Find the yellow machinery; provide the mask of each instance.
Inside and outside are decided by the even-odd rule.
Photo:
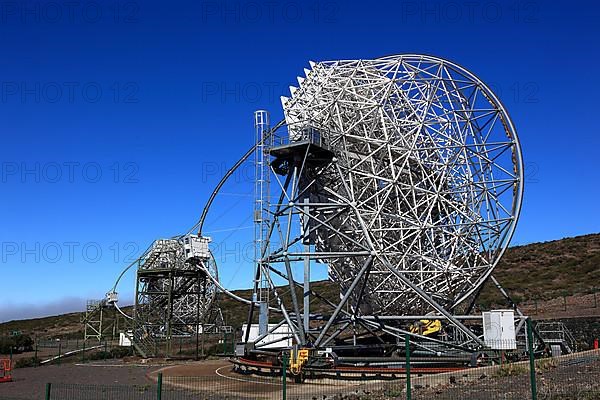
[[[427,320],[423,319],[412,325],[411,325],[409,329],[411,333],[417,333],[426,336],[438,333],[442,330],[442,325],[440,320]]]
[[[304,348],[299,349],[295,346],[290,353],[290,372],[294,375],[299,375],[302,371],[303,366],[306,364],[309,358],[309,349]]]

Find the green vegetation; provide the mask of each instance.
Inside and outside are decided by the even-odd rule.
[[[528,367],[524,365],[516,364],[505,364],[495,371],[494,375],[499,377],[510,376],[520,375],[528,372]]]
[[[30,319],[11,321],[0,324],[0,335],[8,335],[11,331],[19,330],[26,334],[28,334],[32,337],[40,336],[49,337],[77,338],[83,337],[82,325],[80,324],[81,318],[84,313],[70,313],[61,315]],[[85,309],[85,304],[82,304],[82,309]]]
[[[16,360],[14,364],[14,368],[21,368],[32,367],[40,365],[40,359],[35,357],[28,357],[24,358],[20,358]]]
[[[19,353],[33,350],[33,341],[30,336],[22,334],[16,334],[18,335],[4,336],[0,336],[0,354],[4,354]]]
[[[536,371],[539,372],[543,372],[548,371],[554,369],[558,367],[558,362],[556,358],[544,358],[546,359],[541,359],[536,361]]]
[[[123,358],[132,355],[132,347],[116,347],[107,351],[96,351],[86,356],[87,360],[101,360],[108,359]]]

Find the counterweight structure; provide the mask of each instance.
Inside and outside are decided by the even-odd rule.
[[[201,333],[220,321],[208,321],[209,316],[214,315],[211,311],[216,294],[216,285],[212,282],[218,280],[216,267],[208,246],[209,238],[190,235],[179,238],[157,240],[140,259],[137,271],[137,280],[133,325],[133,344],[143,356],[171,355],[172,340],[177,337],[188,337]]]

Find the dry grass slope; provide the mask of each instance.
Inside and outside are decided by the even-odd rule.
[[[600,233],[575,237],[509,248],[494,272],[495,276],[509,292],[516,302],[529,301],[536,299],[547,300],[558,297],[585,294],[600,290]],[[503,302],[489,281],[485,287],[478,301],[484,305],[497,304]]]

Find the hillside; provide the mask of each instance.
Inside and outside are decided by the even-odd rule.
[[[591,234],[583,236],[513,247],[509,248],[497,267],[494,271],[494,275],[517,303],[536,300],[548,300],[560,297],[593,293],[600,290],[600,234]],[[488,281],[478,301],[485,305],[501,302],[501,297]]]
[[[495,276],[508,291],[517,303],[525,304],[530,315],[537,315],[537,308],[543,309],[545,305],[551,305],[555,303],[566,312],[569,307],[578,308],[578,299],[590,299],[590,293],[600,292],[600,233],[509,248],[494,272]],[[16,330],[43,337],[61,336],[82,337],[82,326],[80,322],[83,313],[71,313],[63,315],[17,321],[12,321],[0,324],[0,335]],[[221,294],[219,300],[226,322],[237,327],[246,320],[249,307]],[[483,308],[506,305],[494,286],[488,283],[484,287],[478,302]],[[327,298],[332,300],[338,297],[339,293],[335,285],[325,281],[313,283],[314,287]],[[317,312],[324,301],[313,298],[312,307]],[[239,290],[234,292],[245,298],[250,298],[250,290]],[[592,313],[587,315],[599,315],[595,304]],[[283,290],[283,298],[290,296]],[[535,313],[531,311],[535,300]],[[549,308],[554,315],[556,309]],[[560,317],[569,316],[561,314]]]

